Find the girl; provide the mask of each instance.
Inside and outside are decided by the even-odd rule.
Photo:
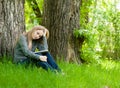
[[[53,58],[47,50],[48,50],[48,47],[47,40],[49,36],[49,32],[45,27],[41,26],[36,26],[31,29],[33,30],[28,31],[28,32],[21,35],[18,40],[14,49],[14,62],[17,63],[30,65],[28,64],[32,63],[30,64],[34,64],[38,67],[41,67],[45,69],[46,70],[51,69],[49,70],[55,71],[53,70],[61,71],[57,64],[56,63]],[[46,52],[43,52],[35,53],[35,51],[37,48],[39,51],[46,50]]]

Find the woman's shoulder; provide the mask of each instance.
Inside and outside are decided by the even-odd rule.
[[[26,41],[27,38],[26,37],[24,34],[20,34],[19,37],[19,41]]]
[[[23,34],[20,34],[20,38],[25,38],[27,37]]]

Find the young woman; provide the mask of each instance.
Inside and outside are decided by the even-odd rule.
[[[49,70],[56,71],[54,70],[61,71],[57,64],[56,63],[53,58],[47,50],[48,50],[48,47],[47,40],[49,36],[49,32],[45,27],[41,26],[36,26],[31,29],[33,30],[28,31],[28,32],[21,35],[20,36],[18,40],[14,49],[14,62],[17,63],[28,65],[30,64],[34,64],[38,67],[41,67],[45,69],[46,70],[51,69]],[[39,51],[46,50],[46,52],[43,52],[35,53],[35,51],[37,48]]]

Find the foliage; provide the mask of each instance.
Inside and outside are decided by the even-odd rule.
[[[40,18],[41,20],[37,19],[35,14],[32,8],[29,3],[29,0],[25,2],[25,20],[26,28],[27,30],[31,28],[36,25],[40,25],[38,24],[41,23],[42,19],[43,18]],[[36,1],[39,6],[40,11],[41,9],[41,13],[43,13],[43,0],[36,0]]]
[[[116,2],[113,1],[115,0],[87,0],[87,4],[86,1],[82,1],[82,3],[80,11],[81,16],[80,19],[80,29],[76,31],[75,29],[74,33],[76,37],[79,37],[84,36],[85,38],[85,40],[82,47],[82,53],[81,57],[87,62],[99,62],[100,58],[116,59],[120,59],[120,51],[119,53],[120,47],[119,48],[120,38],[120,26],[120,22],[119,17],[120,19],[120,14],[119,9],[116,8],[117,4],[119,4],[118,0],[116,0]]]
[[[103,88],[107,87],[114,88],[119,88],[120,84],[119,80],[120,68],[120,63],[113,61],[109,61],[105,60],[107,61],[100,61],[102,62],[98,65],[99,64],[84,64],[80,65],[74,64],[69,63],[61,62],[59,64],[65,74],[63,76],[61,73],[57,74],[51,73],[53,72],[47,72],[44,70],[40,68],[32,67],[24,68],[23,66],[19,65],[12,64],[11,62],[3,62],[5,63],[0,62],[0,88],[49,88],[47,87],[52,88]]]

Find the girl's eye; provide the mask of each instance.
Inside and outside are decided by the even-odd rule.
[[[39,32],[36,33],[39,35]]]

